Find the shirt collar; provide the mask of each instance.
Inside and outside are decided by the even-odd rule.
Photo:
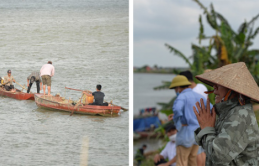
[[[192,91],[192,89],[191,88],[187,88],[185,89],[180,93],[186,93],[184,92]]]
[[[238,98],[236,97],[231,99],[230,99],[226,101],[218,103],[214,105],[215,109],[216,112],[218,116],[223,115],[228,113],[228,110],[232,109],[234,107],[239,105]]]

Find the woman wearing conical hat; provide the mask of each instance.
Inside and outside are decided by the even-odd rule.
[[[204,106],[204,102],[203,99],[196,103],[197,109],[194,105],[193,109],[200,126],[195,132],[195,136],[196,142],[204,148],[206,153],[206,166],[239,165],[259,165],[258,161],[259,155],[259,131],[257,121],[250,102],[252,100],[259,102],[259,89],[254,79],[243,62],[230,64],[203,74],[196,76],[197,79],[209,85],[214,87],[215,100],[215,104],[212,110]]]

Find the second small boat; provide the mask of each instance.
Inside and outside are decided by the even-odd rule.
[[[34,97],[35,97],[35,101],[38,107],[40,107],[58,110],[74,113],[81,114],[97,115],[106,116],[115,116],[119,114],[121,107],[117,106],[107,106],[89,105],[83,104],[75,105],[72,100],[68,100],[63,98],[64,97],[56,96],[49,96],[41,94],[35,94]]]
[[[34,94],[32,93],[27,93],[23,92],[18,89],[16,89],[16,92],[7,91],[3,88],[1,86],[0,91],[0,96],[3,96],[16,99],[19,100],[34,100]]]

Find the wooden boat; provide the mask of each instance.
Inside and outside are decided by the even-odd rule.
[[[57,96],[49,96],[41,94],[35,94],[34,96],[37,106],[40,107],[58,110],[74,113],[83,114],[95,115],[108,116],[115,116],[119,114],[121,107],[117,106],[106,106],[88,105],[80,104],[75,106],[71,100],[64,99],[63,97]]]
[[[34,94],[32,93],[28,93],[20,91],[22,90],[16,89],[16,92],[6,91],[2,86],[0,89],[0,96],[3,96],[13,98],[19,100],[34,100]]]
[[[150,139],[151,138],[159,138],[163,137],[163,134],[153,131],[143,131],[141,132],[134,132],[134,140],[136,140],[146,138]]]

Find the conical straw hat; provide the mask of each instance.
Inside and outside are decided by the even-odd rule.
[[[224,66],[213,70],[196,76],[196,78],[202,82],[211,86],[215,84],[220,85],[227,88],[246,96],[258,102],[259,102],[259,90],[258,86],[253,77],[247,68],[247,67],[244,62],[237,62],[239,63],[235,63]]]

